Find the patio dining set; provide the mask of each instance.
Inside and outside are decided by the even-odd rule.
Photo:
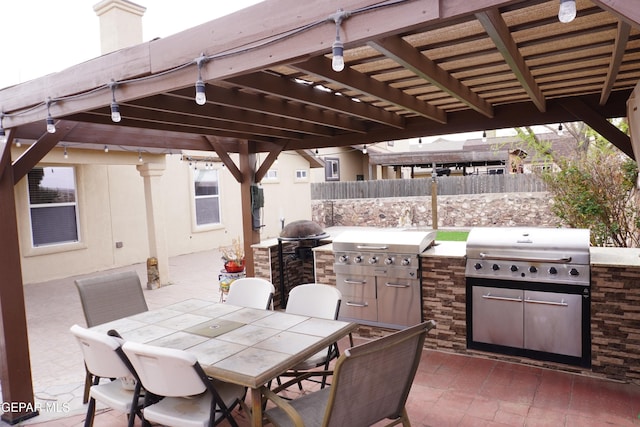
[[[224,303],[192,298],[149,311],[136,272],[122,272],[75,281],[88,327],[73,325],[70,330],[77,340],[86,366],[85,403],[88,402],[85,426],[93,425],[97,402],[127,415],[123,423],[132,427],[138,418],[143,425],[157,424],[180,427],[216,425],[224,421],[237,427],[233,409],[240,407],[250,418],[251,425],[300,426],[304,425],[345,426],[370,425],[382,420],[397,424],[410,425],[405,405],[419,364],[427,331],[436,326],[434,321],[423,322],[375,340],[345,349],[339,349],[337,343],[357,329],[357,323],[337,320],[342,296],[337,287],[315,283],[299,285],[290,291],[285,310],[273,310],[274,286],[267,280],[250,277],[234,280]],[[302,391],[308,381],[315,381],[321,386],[292,400],[284,391],[294,384]]]

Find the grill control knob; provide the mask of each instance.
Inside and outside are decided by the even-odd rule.
[[[557,269],[554,267],[550,267],[549,272],[549,273],[553,275],[557,274]]]
[[[518,267],[515,265],[511,265],[510,269],[513,273],[514,272],[518,271]]]
[[[346,263],[348,261],[349,257],[348,255],[343,255],[339,256],[339,262],[344,263]]]
[[[392,257],[387,257],[384,262],[386,265],[390,265],[393,264],[394,261]]]
[[[578,270],[574,268],[572,268],[569,272],[570,275],[573,276],[578,276],[580,274]]]
[[[500,269],[500,266],[497,264],[493,264],[492,267],[493,270],[496,271]]]
[[[536,267],[534,266],[530,266],[529,268],[529,272],[532,273],[536,273],[538,271]]]
[[[358,255],[354,257],[353,261],[356,263],[360,263],[362,260],[362,256]]]
[[[476,263],[475,263],[474,267],[477,271],[478,270],[482,269],[482,264],[478,262]]]
[[[378,257],[374,256],[373,256],[369,259],[369,263],[372,264],[376,264],[378,260]]]
[[[401,261],[401,265],[404,266],[409,266],[411,264],[411,260],[409,258],[405,258]]]

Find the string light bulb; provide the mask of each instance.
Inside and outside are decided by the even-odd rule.
[[[138,162],[140,163],[144,162],[143,161],[142,155],[140,150],[138,153]]]
[[[107,153],[109,152],[109,148],[106,144],[104,147],[104,152]]]
[[[198,76],[197,80],[195,84],[195,102],[199,105],[203,105],[207,102],[206,95],[206,90],[204,81],[202,80],[201,71],[204,62],[208,59],[203,54],[198,58],[196,60],[198,71]]]
[[[56,131],[55,123],[53,118],[51,115],[50,111],[51,99],[46,100],[47,109],[46,128],[48,133],[55,133]]]
[[[336,36],[335,40],[332,45],[332,68],[335,72],[339,72],[343,70],[345,66],[344,59],[344,46],[340,38],[340,28],[343,20],[349,17],[351,14],[340,9],[334,14],[327,19],[330,21],[334,21],[336,26]]]
[[[64,159],[68,159],[68,155],[67,148],[65,145],[63,148],[63,155]]]
[[[558,126],[558,130],[557,134],[560,136],[563,136],[564,132],[563,130],[563,126],[561,122]]]
[[[5,143],[7,142],[7,138],[3,125],[4,113],[0,114],[0,143]]]
[[[576,4],[575,0],[560,0],[560,4],[558,14],[558,18],[560,22],[564,23],[568,23],[574,20],[576,16]]]
[[[362,153],[366,155],[367,153],[367,147],[365,143],[363,146]]]
[[[483,131],[482,138],[482,142],[486,142],[487,140],[487,136],[486,131],[487,130]]]
[[[115,96],[115,90],[117,86],[117,84],[116,83],[112,81],[110,85],[112,92],[112,101],[110,107],[111,114],[111,118],[113,122],[117,123],[121,121],[121,116],[120,112],[119,105],[116,101]]]

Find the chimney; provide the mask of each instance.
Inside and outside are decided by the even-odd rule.
[[[104,54],[127,47],[142,43],[143,39],[142,32],[142,17],[147,8],[136,4],[127,0],[103,0],[92,7],[99,18],[100,22],[101,53]]]

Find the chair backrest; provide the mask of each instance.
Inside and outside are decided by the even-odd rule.
[[[128,271],[74,280],[79,293],[87,326],[90,327],[146,311],[148,308],[137,273],[133,271]]]
[[[121,345],[121,341],[104,333],[91,330],[82,327],[78,325],[73,325],[69,330],[76,338],[80,346],[86,366],[88,371],[95,376],[103,378],[118,378],[136,376],[125,363],[122,356],[118,354]]]
[[[376,340],[345,350],[336,363],[333,379],[323,425],[332,427],[337,426],[371,425],[386,418],[394,419],[401,416],[421,357],[426,333],[435,326],[435,322],[430,320]]]
[[[128,341],[123,344],[122,348],[138,375],[143,387],[152,393],[160,396],[171,397],[192,396],[204,392],[207,388],[195,368],[197,360],[194,355],[181,350],[155,346]]]
[[[342,294],[336,287],[324,284],[311,283],[296,286],[290,290],[285,311],[289,313],[327,319],[337,319],[338,317]]]
[[[273,296],[275,292],[275,288],[272,283],[265,279],[253,277],[247,277],[238,279],[232,282],[226,300],[227,303],[234,305],[245,307],[261,309],[269,309]]]

